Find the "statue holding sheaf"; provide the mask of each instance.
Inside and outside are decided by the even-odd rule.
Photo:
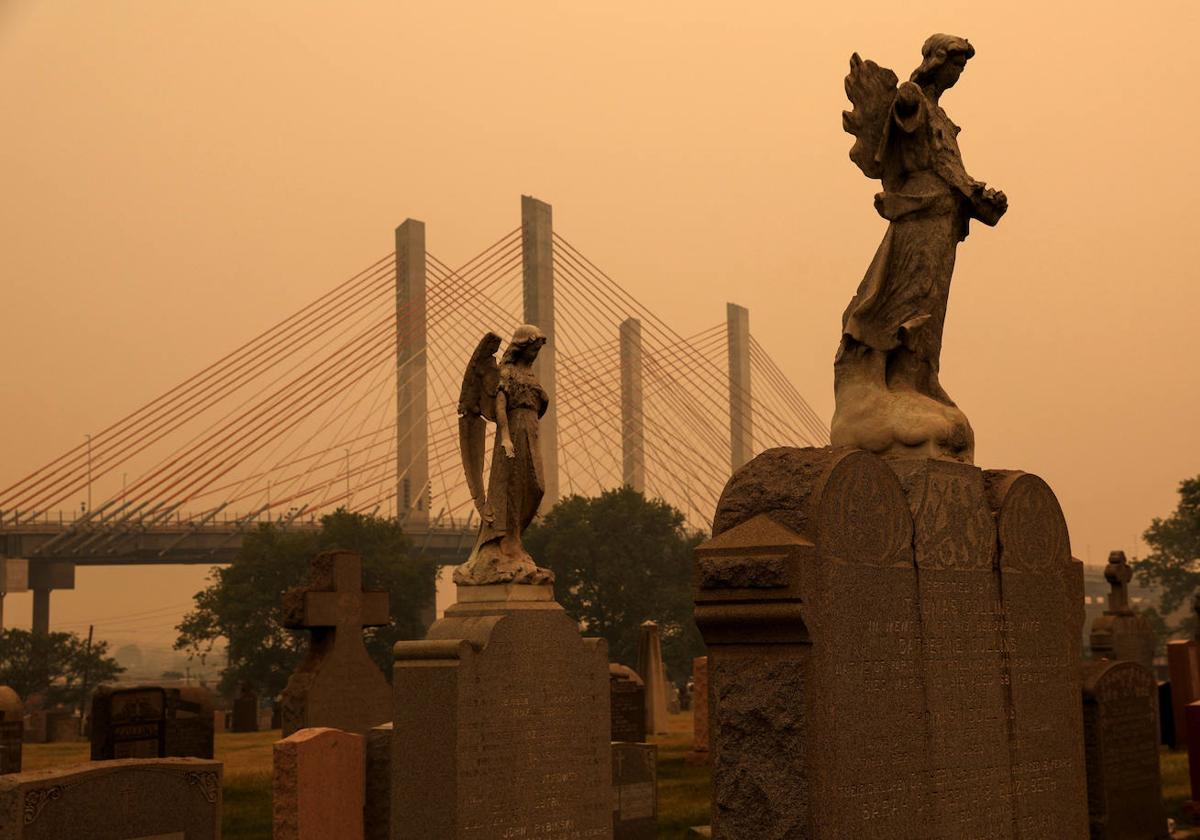
[[[536,326],[524,325],[517,327],[499,365],[494,357],[503,339],[494,332],[482,337],[465,371],[458,409],[460,449],[467,483],[481,520],[478,537],[468,560],[454,571],[454,580],[457,585],[520,584],[553,583],[553,573],[537,566],[522,544],[522,535],[536,515],[545,490],[544,472],[539,443],[539,423],[548,405],[547,395],[534,374],[533,364],[546,338]],[[483,478],[487,422],[496,423],[491,469],[485,493]]]
[[[854,109],[843,114],[843,128],[857,138],[849,156],[869,178],[881,180],[883,189],[875,198],[875,209],[890,222],[886,234],[843,318],[843,334],[835,362],[835,414],[830,428],[833,445],[853,445],[887,457],[940,457],[973,463],[975,436],[965,415],[950,398],[938,380],[942,337],[957,245],[966,238],[972,218],[994,227],[1007,209],[1006,195],[967,175],[957,141],[959,130],[939,104],[941,95],[956,83],[975,50],[966,39],[937,33],[924,42],[921,64],[902,85],[894,72],[853,54],[844,87]]]

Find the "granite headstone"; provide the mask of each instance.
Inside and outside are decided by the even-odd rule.
[[[390,690],[386,679],[370,657],[363,642],[362,628],[389,624],[387,592],[363,590],[361,555],[347,551],[327,551],[316,556],[311,563],[308,585],[290,590],[284,596],[284,626],[312,631],[308,656],[289,679],[282,695],[282,734],[286,737],[301,728],[327,727],[360,734],[388,720],[390,709]]]
[[[578,626],[554,600],[550,584],[459,585],[457,600],[421,641],[402,641],[395,644],[392,777],[392,840],[493,840],[497,838],[539,837],[548,840],[604,840],[612,837],[612,781],[607,646],[603,640],[581,638]]]
[[[215,718],[211,693],[201,687],[166,687],[159,685],[105,685],[96,689],[92,699],[91,732],[91,757],[93,761],[129,758],[180,757],[212,758]]]
[[[1158,750],[1158,727],[1156,709],[1157,686],[1152,673],[1137,662],[1103,660],[1084,663],[1082,683],[1091,840],[1167,840],[1169,835],[1163,802]]]
[[[144,838],[172,840],[219,840],[221,835],[222,765],[216,761],[186,758],[129,759],[87,763],[21,773],[0,777],[0,840],[140,840]]]
[[[646,737],[645,687],[641,677],[630,668],[614,663],[610,663],[610,687],[611,740],[622,742],[644,742]]]
[[[365,765],[363,736],[327,728],[302,729],[273,745],[273,779],[272,784],[273,840],[333,840],[337,838],[360,840],[363,836]]]
[[[695,572],[696,620],[707,642],[713,779],[713,837],[785,837],[920,840],[978,837],[1032,840],[1083,840],[1088,834],[1079,668],[1082,627],[1082,574],[1072,563],[1062,513],[1045,483],[1024,473],[990,472],[945,460],[883,461],[858,449],[778,449],[766,451],[734,474],[714,516],[714,538],[698,548]]]
[[[249,684],[242,684],[239,695],[233,700],[232,732],[254,732],[259,730],[258,697]]]
[[[612,747],[613,823],[613,840],[653,840],[657,835],[657,746],[650,744],[625,743],[613,742]]]
[[[1129,601],[1128,587],[1133,575],[1124,552],[1117,550],[1110,553],[1104,575],[1111,588],[1106,611],[1093,622],[1089,637],[1089,645],[1093,658],[1138,662],[1153,673],[1155,652],[1158,645],[1158,638],[1153,628],[1145,617],[1133,611]]]
[[[18,695],[10,686],[0,686],[0,775],[21,772],[22,762],[24,715],[23,703]]]

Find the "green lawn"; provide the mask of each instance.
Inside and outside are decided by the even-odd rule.
[[[271,840],[271,744],[280,737],[276,731],[244,734],[217,733],[214,757],[224,763],[224,788],[223,837],[227,840]],[[708,765],[691,765],[684,760],[691,748],[691,716],[687,713],[671,717],[669,734],[651,739],[659,747],[658,762],[659,837],[663,840],[685,840],[691,826],[709,823],[710,778]],[[1169,815],[1184,823],[1182,805],[1191,796],[1186,752],[1162,750],[1161,755],[1164,799]],[[82,742],[66,744],[25,744],[23,768],[29,770],[88,761],[88,744]]]

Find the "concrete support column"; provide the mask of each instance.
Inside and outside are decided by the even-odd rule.
[[[645,492],[645,470],[643,392],[643,351],[641,321],[630,317],[621,323],[619,333],[621,389],[621,414],[623,482],[638,492]]]
[[[522,233],[524,321],[540,328],[547,338],[534,367],[535,374],[549,397],[549,406],[540,423],[541,451],[545,476],[545,493],[540,510],[542,514],[551,508],[559,498],[556,390],[556,343],[554,313],[554,277],[551,205],[529,196],[522,196]]]
[[[409,525],[426,526],[430,518],[431,493],[429,487],[426,298],[425,223],[407,218],[395,231],[396,269],[396,309],[397,485],[397,520]]]
[[[35,588],[32,592],[33,596],[32,611],[32,631],[35,636],[48,636],[49,630],[50,600],[51,588]]]
[[[749,310],[732,303],[727,303],[727,334],[729,377],[731,468],[736,471],[753,457],[753,419],[751,394]]]
[[[0,631],[4,630],[4,604],[6,593],[0,590]]]

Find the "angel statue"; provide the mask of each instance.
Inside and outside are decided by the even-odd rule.
[[[503,339],[490,331],[482,338],[472,356],[464,376],[458,409],[460,449],[468,486],[481,520],[478,537],[468,560],[454,571],[454,580],[457,585],[518,584],[553,583],[553,572],[538,567],[522,545],[522,534],[535,517],[544,493],[544,475],[539,443],[539,421],[548,406],[548,396],[535,377],[532,366],[546,338],[536,326],[518,326],[498,366],[494,357]],[[495,422],[496,430],[491,469],[485,496],[483,478],[487,421]]]
[[[890,223],[879,247],[843,317],[843,333],[835,361],[835,413],[830,427],[833,445],[852,445],[889,457],[936,457],[973,463],[974,435],[968,420],[939,383],[939,363],[945,317],[957,245],[966,238],[971,218],[993,227],[1008,209],[1006,195],[967,175],[957,143],[959,129],[940,106],[940,96],[956,83],[975,50],[965,38],[935,33],[922,46],[922,62],[907,82],[898,85],[895,73],[853,54],[844,87],[854,110],[843,113],[843,129],[857,138],[849,155],[866,176],[882,181],[883,191],[875,196],[875,209]]]

